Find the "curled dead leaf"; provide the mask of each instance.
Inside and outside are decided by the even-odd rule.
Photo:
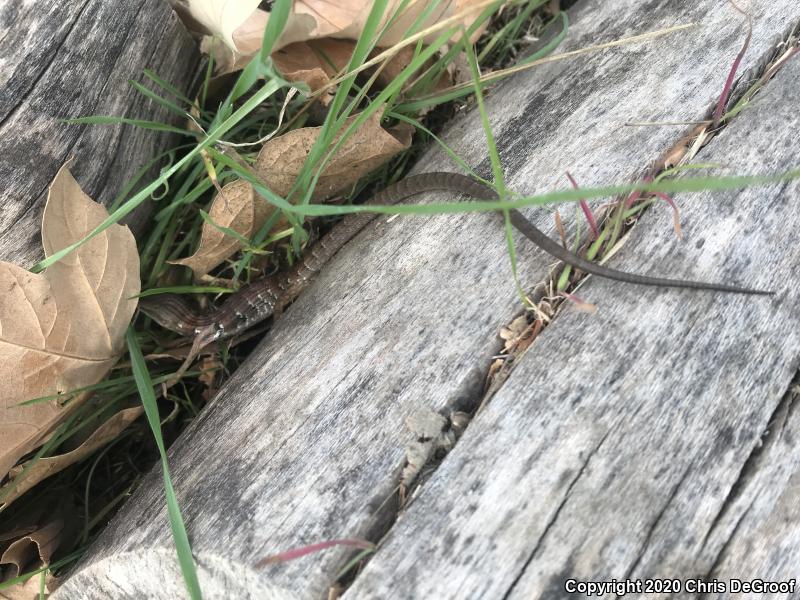
[[[312,198],[317,201],[327,198],[350,187],[358,180],[410,146],[413,128],[404,123],[387,130],[380,125],[381,118],[379,110],[351,135],[327,165],[320,178]],[[290,192],[311,148],[319,135],[322,127],[308,127],[294,130],[268,141],[259,153],[254,168],[264,183],[278,195],[285,196]],[[229,228],[248,239],[267,221],[275,209],[256,193],[248,181],[238,180],[225,185],[223,195],[217,194],[210,210],[210,219],[218,225]],[[191,268],[198,279],[241,249],[243,243],[235,237],[227,235],[209,223],[204,223],[199,246],[192,256],[170,262]],[[279,220],[273,231],[287,226],[286,220]],[[355,116],[347,120],[345,128],[353,122]]]
[[[273,53],[272,58],[276,68],[286,80],[293,83],[304,82],[313,93],[320,90],[345,69],[355,47],[354,41],[329,38],[323,38],[293,43]],[[377,78],[377,88],[382,89],[396,79],[400,72],[408,66],[415,56],[415,49],[410,46],[402,49],[396,54],[380,65]],[[235,58],[220,44],[214,48],[218,75],[211,80],[215,83],[226,74],[242,69],[254,56],[239,55]],[[468,69],[460,71],[455,67],[456,63],[466,63],[466,59],[461,60],[461,54],[443,73],[435,89],[441,89],[465,79],[456,79],[457,74],[468,73]],[[319,96],[318,101],[326,106],[333,97],[332,93]],[[371,53],[370,58],[378,54],[377,50]]]
[[[307,84],[313,93],[324,86],[341,70],[345,68],[349,61],[355,45],[350,41],[326,38],[319,40],[310,40],[291,44],[273,53],[272,58],[277,69],[289,82],[295,82],[301,81]]]
[[[124,349],[124,334],[138,303],[134,298],[140,291],[139,260],[134,237],[126,226],[113,225],[40,274],[34,274],[10,263],[0,262],[0,378],[4,383],[0,393],[0,478],[5,476],[18,459],[42,443],[57,424],[79,405],[81,399],[75,399],[65,408],[55,401],[19,406],[25,400],[57,394],[96,383],[110,370]],[[65,165],[59,171],[50,187],[42,225],[43,246],[47,256],[81,239],[108,217],[108,211],[83,193]]]
[[[131,408],[124,409],[115,414],[99,427],[79,446],[69,452],[55,456],[37,459],[30,467],[19,482],[15,480],[23,471],[27,465],[19,465],[12,468],[8,475],[13,479],[0,489],[0,510],[2,510],[39,482],[61,471],[71,465],[89,456],[97,450],[112,441],[143,413],[143,406],[136,406]]]
[[[501,329],[499,336],[504,340],[503,354],[519,354],[528,348],[538,334],[541,329],[542,323],[539,319],[529,324],[527,316],[523,314],[517,317],[509,324]]]
[[[10,565],[9,576],[16,577],[28,571],[37,569],[49,564],[53,552],[58,548],[64,526],[63,519],[57,516],[46,521],[29,532],[14,539],[0,556],[0,565]]]
[[[12,514],[4,513],[4,518],[0,528],[0,571],[3,581],[34,572],[50,565],[54,554],[62,545],[62,541],[73,535],[76,518],[70,497],[60,497],[56,494],[45,494],[32,498]],[[58,580],[45,570],[43,573],[32,577],[23,582],[0,590],[0,599],[9,600],[35,600],[39,598],[39,587],[44,577],[45,592],[52,592],[58,586]]]
[[[246,180],[236,180],[225,185],[222,189],[222,193],[215,196],[208,214],[213,222],[220,226],[232,229],[246,238],[252,237],[273,213],[275,209],[256,193],[252,186]],[[199,279],[243,247],[241,241],[234,237],[227,235],[209,223],[203,223],[199,245],[193,256],[169,262],[173,264],[187,266],[194,272],[195,277]],[[287,222],[283,219],[275,227],[285,227]]]
[[[327,164],[312,195],[313,200],[325,199],[346,189],[362,177],[380,166],[397,154],[410,146],[413,130],[411,126],[404,123],[390,129],[384,129],[381,125],[381,111],[377,111],[351,135]],[[294,130],[266,142],[258,156],[254,167],[270,188],[283,197],[290,192],[311,148],[319,135],[322,127],[307,127]],[[343,131],[358,117],[354,116],[347,120]]]

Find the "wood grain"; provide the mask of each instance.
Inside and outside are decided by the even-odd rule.
[[[662,516],[698,501],[712,513],[731,490],[731,474],[751,454],[797,363],[778,368],[781,349],[793,348],[795,336],[786,326],[780,348],[773,349],[774,314],[785,318],[796,299],[787,284],[777,302],[635,288],[594,281],[580,293],[602,308],[594,319],[567,311],[524,358],[514,379],[470,428],[407,514],[395,524],[393,498],[404,462],[404,448],[414,437],[403,426],[406,417],[428,408],[444,414],[476,405],[499,329],[519,310],[500,221],[484,214],[380,220],[347,246],[277,324],[252,357],[170,451],[172,474],[199,566],[201,583],[240,599],[287,593],[300,598],[321,598],[350,553],[335,549],[257,571],[251,565],[268,554],[343,536],[376,538],[390,527],[389,539],[346,596],[355,598],[412,597],[501,597],[505,592],[526,593],[542,584],[533,571],[551,564],[564,573],[599,573],[606,562],[646,574],[661,554],[677,565],[679,546],[695,547],[703,540],[688,521],[673,532]],[[636,178],[687,131],[686,127],[625,128],[623,122],[637,120],[696,120],[706,118],[745,35],[740,16],[724,2],[626,1],[610,2],[581,2],[572,13],[567,50],[690,21],[700,24],[690,32],[549,66],[515,77],[494,90],[487,101],[510,187],[525,195],[566,187],[565,169],[586,187]],[[774,189],[762,206],[735,195],[704,202],[700,196],[685,200],[688,243],[677,244],[661,211],[647,217],[654,236],[643,232],[621,250],[614,266],[653,275],[731,279],[752,285],[780,284],[777,272],[761,269],[765,236],[776,227],[778,241],[791,239],[778,221],[791,221],[791,205],[770,213],[778,192]],[[180,590],[177,561],[161,561],[171,547],[160,474],[154,471],[94,547],[79,571],[63,586],[65,598],[96,598],[125,589],[121,597],[170,597],[161,589]],[[759,66],[800,16],[796,3],[760,1],[745,69]],[[474,112],[455,120],[444,139],[484,175],[490,171],[479,117]],[[549,260],[536,249],[519,242],[520,278],[529,286],[546,276]],[[527,563],[549,522],[562,535],[542,538],[554,559],[540,567]],[[778,129],[753,138],[728,160],[749,167],[748,145],[773,145]],[[421,170],[453,169],[442,152],[432,149],[421,162]],[[728,380],[720,373],[745,372],[759,363],[758,387],[736,387],[747,378]],[[550,211],[531,209],[528,214],[545,230],[552,231]],[[748,244],[731,253],[727,248],[736,229],[746,229]],[[775,169],[797,156],[793,141],[776,154]],[[666,439],[636,433],[653,423],[670,434]],[[681,393],[659,403],[657,394],[673,388]],[[757,130],[747,112],[740,127]],[[132,565],[152,564],[145,578]],[[762,401],[756,390],[770,389],[770,401]],[[715,536],[708,547],[709,557],[720,547]],[[555,542],[570,543],[575,559]],[[748,339],[753,344],[747,353],[736,351]],[[781,264],[798,258],[791,248]],[[727,519],[713,533],[723,537]],[[708,409],[720,393],[726,400]],[[688,217],[688,206],[704,208]],[[717,430],[727,415],[731,426]]]
[[[600,305],[595,316],[566,310],[530,349],[497,396],[477,418],[345,597],[442,598],[478,597],[515,599],[566,596],[565,581],[662,578],[791,580],[800,577],[800,512],[796,509],[800,469],[800,417],[796,393],[787,393],[797,372],[800,338],[795,317],[800,306],[800,278],[797,272],[800,183],[794,182],[730,192],[677,196],[690,239],[676,245],[666,213],[651,214],[635,229],[616,268],[698,270],[705,276],[738,274],[779,291],[773,300],[629,289],[592,279],[580,293]],[[797,167],[797,116],[795,97],[800,61],[793,61],[767,87],[755,103],[701,153],[697,160],[729,165],[740,173],[776,173]]]
[[[43,256],[39,236],[41,214],[49,183],[63,163],[74,156],[72,172],[89,196],[108,205],[140,169],[175,143],[175,136],[128,126],[67,125],[63,120],[82,116],[107,115],[145,119],[181,125],[179,118],[134,90],[127,81],[133,79],[153,88],[141,73],[147,67],[182,91],[189,92],[197,73],[199,58],[193,42],[166,3],[159,0],[141,0],[120,3],[97,0],[49,1],[11,0],[0,4],[0,172],[5,180],[0,192],[0,258],[28,267]],[[137,230],[148,213],[146,206],[129,217],[128,222]],[[159,173],[157,164],[143,177],[141,187]]]

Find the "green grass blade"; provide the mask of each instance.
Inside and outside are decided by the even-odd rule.
[[[162,209],[154,216],[154,220],[158,223],[168,220],[172,217],[176,210],[188,204],[192,204],[214,186],[208,178],[203,178],[189,191],[181,190],[175,196],[176,200]],[[191,179],[196,180],[199,176],[199,172]],[[203,170],[201,165],[198,165],[198,172]]]
[[[209,148],[209,153],[222,164],[234,171],[240,178],[245,180],[251,184],[255,189],[266,201],[280,209],[289,213],[287,217],[292,225],[299,225],[298,221],[291,213],[291,204],[264,185],[253,169],[240,164],[235,160],[226,154],[220,152],[213,148]]]
[[[63,399],[84,392],[97,391],[119,387],[123,388],[126,384],[135,382],[133,376],[124,376],[102,381],[95,384],[77,388],[56,394],[36,398],[19,403],[18,406],[24,406]],[[173,376],[172,372],[152,379],[152,382],[156,385],[167,381]],[[233,291],[222,287],[227,292]],[[155,295],[153,294],[142,294],[142,296],[147,295]],[[207,288],[210,290],[218,288]]]
[[[140,93],[171,112],[183,118],[188,118],[189,116],[188,112],[184,109],[169,101],[150,90],[141,84],[133,80],[129,80],[129,84]]]
[[[233,109],[233,103],[249,91],[255,84],[261,76],[263,72],[263,66],[258,60],[251,60],[242,71],[232,89],[228,97],[221,107],[217,115],[216,119],[222,117],[226,119]]]
[[[120,206],[131,191],[149,170],[167,156],[171,156],[170,163],[174,160],[174,155],[177,151],[186,149],[192,145],[184,144],[168,150],[157,155],[151,160],[145,163],[143,167],[136,172],[120,191],[110,206],[110,210],[114,210]]]
[[[229,227],[223,226],[215,222],[206,211],[200,209],[199,213],[203,221],[224,235],[231,237],[235,239],[244,245],[250,245],[250,240],[233,229]]]
[[[2,491],[0,491],[0,504],[10,494],[15,490],[17,486],[28,474],[33,466],[37,463],[39,459],[47,455],[61,444],[65,438],[65,432],[69,430],[72,424],[76,422],[79,416],[79,412],[74,412],[61,424],[56,428],[53,434],[37,451],[31,459],[26,461],[21,472],[3,486]]]
[[[437,59],[435,63],[418,75],[408,88],[407,95],[413,97],[426,94],[432,89],[444,70],[454,61],[457,55],[469,41],[471,37],[480,26],[486,21],[504,4],[504,0],[500,0],[485,7],[478,17],[473,21],[467,29],[467,36],[460,39],[457,44],[452,44],[446,52]]]
[[[79,559],[86,550],[82,548],[58,560],[28,573],[24,573],[18,576],[2,582],[0,582],[0,590],[11,588],[19,584],[24,583],[32,577],[45,572],[49,570],[56,569]]]
[[[355,82],[356,74],[352,73],[340,82],[318,136],[311,148],[301,169],[289,197],[298,189],[305,191],[301,204],[308,204],[319,175],[325,164],[325,160],[317,171],[317,176],[312,178],[312,174],[318,163],[349,115],[349,111],[340,114],[346,100]],[[346,68],[346,72],[351,72],[363,63],[377,40],[375,34],[389,0],[375,0],[373,4]],[[340,142],[344,143],[347,133],[341,136]]]
[[[259,78],[264,77],[271,81],[280,81],[284,85],[289,85],[275,71],[272,67],[270,54],[284,28],[291,10],[292,0],[277,0],[273,5],[264,33],[258,57],[250,61],[241,72],[229,94],[220,107],[214,120],[214,126],[221,121],[227,120],[233,109],[234,102],[241,98],[255,85]]]
[[[270,56],[272,49],[283,31],[291,11],[293,0],[276,0],[272,7],[262,40],[262,45],[259,54],[262,63],[266,63]]]
[[[495,186],[499,195],[500,199],[505,199],[509,196],[505,186],[504,173],[494,137],[485,107],[480,80],[480,74],[474,47],[469,43],[466,48],[466,52],[472,76],[478,108],[486,138],[488,151],[495,181]],[[508,252],[514,281],[520,298],[524,304],[526,296],[518,277],[517,258],[509,212],[506,208],[503,213]]]
[[[209,53],[200,94],[200,107],[205,108],[207,103],[208,89],[214,70],[214,65],[215,45],[219,39],[212,36],[211,39]]]
[[[178,99],[190,106],[193,104],[193,101],[186,96],[177,88],[157,75],[155,72],[149,69],[144,69],[144,75],[163,89]]]
[[[342,215],[358,212],[373,212],[381,214],[424,215],[461,213],[468,212],[487,212],[555,203],[575,202],[583,199],[607,197],[630,193],[634,191],[674,193],[711,191],[715,190],[742,189],[750,186],[780,183],[800,178],[800,167],[782,173],[770,175],[736,176],[715,178],[709,177],[686,178],[650,183],[641,182],[575,189],[568,189],[527,197],[516,197],[512,200],[461,202],[448,202],[417,204],[379,205],[334,205],[312,204],[301,206],[291,206],[289,210],[309,216],[321,216]]]
[[[494,83],[516,73],[553,62],[570,59],[588,53],[640,42],[683,31],[696,26],[694,23],[677,25],[653,32],[636,35],[630,37],[594,45],[558,54],[535,59],[531,57],[524,62],[505,69],[501,69],[487,74],[482,79],[482,84]],[[398,111],[409,112],[436,105],[472,93],[472,83],[466,82],[451,87],[447,90],[437,94],[431,94],[412,99],[403,105],[396,107]]]
[[[529,18],[533,11],[545,4],[548,0],[535,0],[527,3],[523,10],[519,12],[516,16],[495,33],[487,42],[477,58],[479,63],[483,63],[484,59],[497,47],[500,55],[494,63],[502,62],[508,50],[511,46],[510,42],[516,41],[519,37],[519,31],[522,26]]]
[[[386,116],[392,118],[408,123],[426,134],[439,144],[439,145],[463,171],[469,174],[476,179],[484,183],[490,184],[491,183],[481,177],[459,156],[442,140],[426,127],[417,121],[402,114],[393,112],[389,112]]]
[[[151,380],[134,330],[130,327],[126,333],[126,339],[131,359],[133,373],[144,408],[148,422],[150,426],[161,458],[168,514],[179,562],[187,589],[192,600],[200,600],[202,596],[196,570],[186,529],[179,508],[169,472],[166,452],[161,431],[159,414]]]
[[[198,133],[159,122],[146,120],[133,119],[111,116],[98,116],[80,117],[63,121],[68,124],[82,124],[97,125],[120,124],[126,124],[135,126],[146,129],[175,133],[188,136],[195,136],[199,135]]]
[[[426,61],[438,51],[449,39],[452,35],[454,29],[449,29],[440,34],[433,43],[429,46],[413,61],[396,76],[394,80],[379,93],[365,110],[360,113],[342,134],[335,144],[330,149],[318,168],[307,191],[306,199],[310,199],[310,193],[314,188],[325,167],[351,134],[364,124],[377,110],[381,109],[383,105],[413,74]],[[308,206],[305,202],[302,206]]]
[[[213,129],[206,138],[186,155],[123,205],[113,212],[101,223],[85,237],[51,255],[36,265],[32,271],[39,272],[48,266],[58,261],[109,227],[122,219],[144,201],[170,177],[185,165],[198,156],[200,152],[214,143],[264,100],[279,90],[284,84],[283,80],[270,80],[259,91],[255,93],[235,112],[222,123]]]

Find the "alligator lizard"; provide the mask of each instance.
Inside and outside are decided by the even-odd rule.
[[[374,213],[355,213],[345,217],[315,244],[306,256],[289,270],[254,282],[234,293],[220,306],[209,312],[198,312],[182,297],[175,295],[160,295],[141,299],[139,305],[142,311],[166,328],[194,338],[193,356],[210,342],[231,337],[280,312],[302,292],[312,278],[339,249],[378,215]],[[532,242],[554,257],[582,271],[604,278],[642,285],[687,288],[735,293],[768,295],[774,292],[742,288],[730,285],[644,276],[611,269],[589,261],[569,251],[538,229],[517,210],[509,210],[512,225]],[[376,194],[367,204],[393,204],[416,194],[433,191],[446,191],[463,194],[481,200],[494,200],[499,197],[493,189],[466,176],[454,173],[432,172],[408,177]]]

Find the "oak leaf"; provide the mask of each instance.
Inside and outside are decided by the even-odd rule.
[[[0,390],[0,480],[20,458],[45,441],[55,427],[81,402],[79,398],[62,407],[57,400],[21,406],[24,401],[58,394],[96,383],[108,372],[124,350],[124,334],[137,305],[135,297],[140,291],[138,254],[133,236],[126,226],[112,225],[40,274],[32,273],[10,263],[0,262],[0,379],[4,384]],[[49,256],[84,237],[108,217],[107,210],[83,193],[65,165],[59,171],[50,187],[42,224],[42,236],[45,255]]]

